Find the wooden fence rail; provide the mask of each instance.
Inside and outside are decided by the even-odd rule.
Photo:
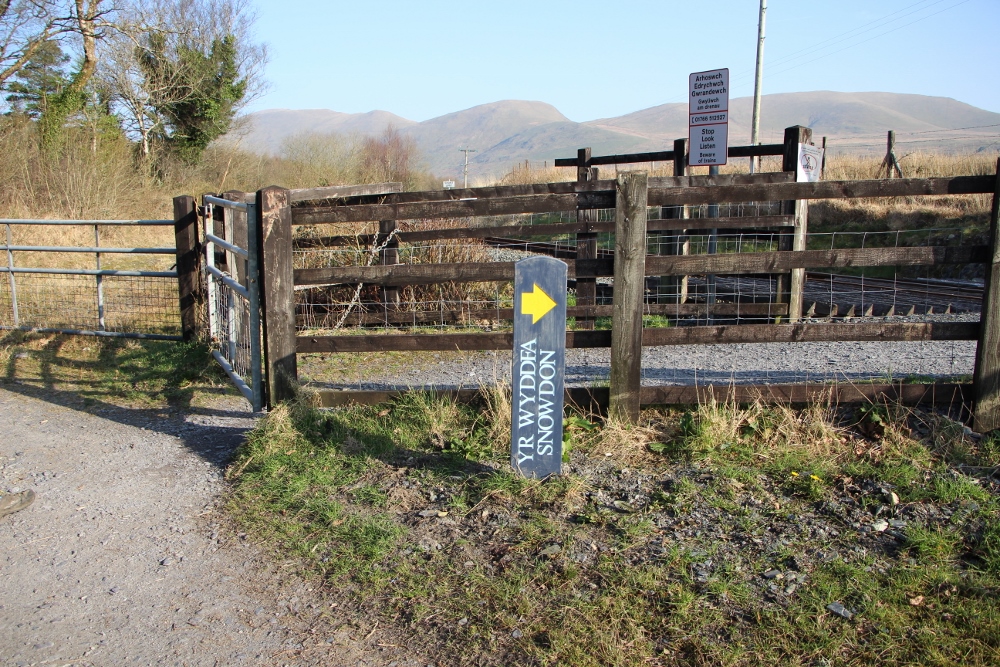
[[[746,183],[722,185],[657,186],[654,179],[650,179],[647,206],[667,206],[719,203],[767,201],[979,194],[993,193],[994,176],[956,176],[952,177],[849,181]],[[614,189],[596,189],[610,182],[595,181],[591,190],[588,184],[569,184],[580,190],[559,194],[532,194],[524,196],[488,197],[451,200],[426,200],[412,202],[292,208],[292,220],[294,225],[303,225],[412,219],[422,220],[573,211],[583,209],[609,209],[615,206]]]
[[[895,323],[766,324],[647,328],[642,330],[641,346],[649,346],[754,343],[967,340],[977,340],[980,332],[980,323],[935,323]],[[369,352],[386,351],[462,351],[511,349],[513,337],[511,332],[486,332],[484,333],[348,335],[326,336],[304,334],[296,336],[296,349],[298,353]],[[612,346],[612,330],[566,331],[566,348],[607,348]]]
[[[591,232],[614,232],[614,222],[590,222],[582,223],[531,224],[456,228],[398,232],[395,237],[402,243],[418,243],[443,240],[464,239],[480,239],[501,236],[553,236]],[[762,229],[794,226],[794,215],[773,215],[769,216],[746,216],[697,219],[676,219],[648,220],[646,231],[694,230],[715,228],[720,229]],[[376,234],[297,237],[294,242],[294,248],[301,249],[352,246],[370,247],[375,241]]]
[[[840,384],[790,384],[703,386],[647,386],[640,389],[641,406],[696,405],[714,400],[721,403],[751,403],[755,401],[786,404],[827,403],[831,405],[892,403],[910,406],[929,404],[967,406],[971,404],[974,396],[971,384],[895,384],[844,383]],[[376,405],[396,398],[405,393],[407,389],[387,390],[350,390],[322,389],[317,392],[321,407],[339,407],[351,405]],[[608,404],[609,388],[591,388],[575,387],[565,389],[565,403],[595,412],[602,412]],[[480,401],[484,398],[479,389],[451,389],[433,391],[464,403]]]

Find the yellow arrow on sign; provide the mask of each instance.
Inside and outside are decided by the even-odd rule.
[[[532,324],[536,323],[553,308],[558,304],[550,297],[535,283],[532,292],[526,292],[522,293],[521,310],[522,315],[532,315]]]

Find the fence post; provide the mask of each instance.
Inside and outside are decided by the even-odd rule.
[[[688,294],[688,276],[660,276],[656,303],[684,304],[687,300]],[[666,244],[658,244],[658,254],[671,255],[688,255],[690,250],[690,243],[686,235],[686,230],[672,230],[660,233],[669,239]],[[687,157],[688,139],[684,138],[675,140],[673,149],[674,155],[673,176],[686,176],[688,172]],[[688,206],[682,206],[661,207],[661,216],[665,219],[686,219],[688,215]]]
[[[645,283],[645,272],[648,174],[644,171],[619,173],[616,180],[616,206],[614,278],[609,413],[610,417],[633,423],[638,421],[640,412],[642,329],[642,311]]]
[[[241,248],[248,248],[249,243],[248,236],[248,223],[246,211],[237,209],[225,208],[224,213],[225,238]],[[229,266],[230,274],[242,285],[247,286],[248,260],[235,255],[232,258],[233,265]],[[222,193],[222,198],[237,202],[247,202],[247,193],[240,191],[227,191]]]
[[[894,151],[895,143],[895,131],[889,130],[887,136],[887,149],[885,157],[882,163],[881,168],[885,169],[885,178],[890,179],[894,177],[903,178],[903,173],[900,166]]]
[[[980,333],[977,348],[973,383],[975,399],[974,418],[974,429],[982,434],[1000,427],[1000,232],[997,227],[1000,214],[1000,160],[998,160],[996,182],[990,221],[990,237],[991,259],[987,265],[984,280],[985,287],[981,311]]]
[[[576,238],[576,260],[596,259],[598,252],[597,233],[589,231],[591,228],[590,223],[596,222],[597,214],[595,210],[583,210],[577,209],[577,222],[584,225],[586,232],[578,232]],[[596,278],[584,278],[576,277],[576,284],[577,306],[595,306],[597,301],[596,294]],[[579,148],[577,159],[577,183],[583,183],[598,180],[598,169],[590,166],[591,148]],[[576,317],[576,325],[578,329],[592,330],[595,325],[595,317]]]
[[[395,265],[399,263],[399,256],[398,252],[399,242],[395,234],[397,227],[397,220],[384,220],[379,222],[379,232],[376,242],[378,247],[385,244],[380,253],[380,264],[385,265]],[[386,311],[399,309],[400,291],[398,286],[388,286],[382,288],[383,305]]]
[[[292,222],[289,190],[275,186],[270,186],[256,192],[258,235],[262,252],[261,271],[262,301],[266,381],[268,391],[267,402],[269,408],[294,396],[297,388],[297,376]]]
[[[188,342],[198,337],[204,318],[205,291],[201,273],[201,245],[199,241],[198,222],[195,198],[190,196],[179,196],[173,198],[176,255],[182,334],[183,340]]]
[[[779,303],[787,303],[789,307],[788,314],[788,322],[797,322],[802,316],[803,293],[805,282],[805,268],[798,268],[778,276],[777,293]],[[783,203],[783,213],[794,217],[794,226],[791,233],[784,232],[779,235],[779,251],[802,251],[806,249],[808,202],[804,200],[790,200]],[[800,126],[793,126],[785,129],[784,142],[783,171],[795,173],[797,169],[798,155],[798,144],[809,143],[812,136],[811,128]]]

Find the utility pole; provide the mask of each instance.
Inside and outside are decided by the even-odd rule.
[[[465,154],[464,173],[464,188],[468,188],[468,175],[469,153],[476,152],[476,149],[463,148],[465,149],[458,149]]]
[[[765,32],[766,0],[760,0],[756,65],[752,123],[751,145],[756,146],[759,142],[760,113],[763,59]],[[750,173],[755,173],[755,162],[759,165],[759,157],[750,157]]]

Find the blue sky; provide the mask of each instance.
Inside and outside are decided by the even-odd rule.
[[[247,110],[323,108],[352,113],[383,109],[417,121],[507,98],[549,102],[575,122],[615,116],[665,103],[685,101],[688,72],[729,66],[734,97],[752,94],[759,0],[521,0],[446,2],[434,0],[364,0],[358,1],[254,0],[258,10],[257,37],[269,45],[271,57],[266,74],[271,89]],[[1000,113],[1000,37],[1000,0],[768,0],[763,93],[821,90],[901,92],[950,97]]]

